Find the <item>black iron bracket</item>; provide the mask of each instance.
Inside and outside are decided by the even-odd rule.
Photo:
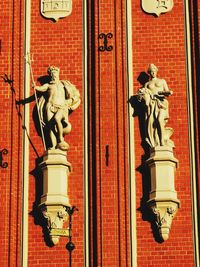
[[[113,50],[113,46],[111,45],[108,46],[108,39],[110,39],[114,36],[113,35],[112,33],[106,33],[108,34],[102,33],[100,34],[99,34],[98,38],[101,39],[103,39],[103,46],[99,46],[98,49],[98,50],[102,52],[107,51],[111,51]]]
[[[105,155],[106,161],[106,166],[109,166],[109,145],[106,145],[106,151]]]
[[[8,166],[8,163],[7,162],[3,162],[3,155],[7,155],[8,154],[8,150],[4,148],[3,150],[0,150],[0,167],[5,168],[9,167]]]

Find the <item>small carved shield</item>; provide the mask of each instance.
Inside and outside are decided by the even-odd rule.
[[[41,0],[41,14],[46,18],[52,19],[56,21],[60,18],[66,17],[67,16],[71,14],[72,10],[72,0]]]
[[[164,13],[168,12],[172,10],[174,3],[173,5],[173,0],[142,0],[142,9],[147,13],[149,13],[154,14],[158,16],[162,13]]]

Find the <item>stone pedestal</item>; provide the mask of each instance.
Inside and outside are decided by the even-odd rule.
[[[156,224],[157,224],[160,236],[164,240],[168,239],[172,221],[180,205],[180,201],[177,198],[177,193],[175,190],[175,171],[178,165],[178,160],[174,157],[172,148],[167,146],[160,146],[151,149],[150,158],[146,162],[149,167],[150,171],[151,181],[151,190],[149,199],[148,204],[152,211],[156,216]]]
[[[53,244],[57,244],[59,240],[59,236],[53,236],[51,233],[52,229],[60,229],[63,227],[63,223],[68,219],[68,214],[65,208],[70,206],[69,202],[68,193],[68,177],[71,170],[71,164],[67,161],[67,157],[66,152],[58,149],[53,149],[51,150],[46,150],[43,156],[43,161],[40,165],[43,173],[43,195],[41,196],[41,200],[40,207],[42,211],[44,216],[47,220],[47,225],[49,232],[50,238]]]

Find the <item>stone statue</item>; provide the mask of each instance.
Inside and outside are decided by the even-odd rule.
[[[168,108],[168,102],[166,98],[173,93],[168,87],[166,81],[157,77],[158,68],[154,64],[150,64],[148,68],[149,81],[145,83],[144,87],[138,90],[137,94],[137,98],[140,102],[144,103],[145,111],[145,133],[146,141],[150,147],[162,146],[166,145],[166,146],[174,147],[173,141],[169,140],[173,132],[173,129],[169,127],[165,127],[169,117]]]
[[[34,86],[34,89],[39,92],[42,92],[42,96],[38,103],[38,108],[39,116],[41,123],[44,127],[45,137],[45,142],[47,145],[47,149],[57,148],[67,152],[69,146],[64,140],[64,135],[68,134],[71,130],[71,125],[68,118],[69,112],[75,110],[80,104],[80,94],[76,87],[68,81],[59,79],[59,68],[54,66],[50,66],[47,71],[50,78],[50,82],[45,84],[41,86]]]

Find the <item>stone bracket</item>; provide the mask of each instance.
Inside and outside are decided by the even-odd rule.
[[[43,193],[41,197],[40,204],[40,208],[45,219],[46,219],[49,236],[51,242],[55,245],[59,242],[60,236],[70,236],[70,232],[64,228],[64,223],[68,220],[69,216],[68,210],[70,206],[68,195],[68,177],[71,170],[71,164],[67,160],[67,156],[66,151],[62,151],[58,149],[46,150],[43,156],[43,162],[39,165],[43,173]]]
[[[147,204],[155,216],[155,220],[160,238],[164,241],[168,239],[173,219],[177,212],[180,206],[180,202],[177,198],[177,193],[175,190],[175,171],[178,165],[178,161],[173,155],[173,148],[165,146],[160,146],[151,149],[150,158],[146,162],[150,170],[151,182],[151,190],[149,198]]]
[[[155,223],[156,223],[159,235],[163,241],[168,240],[171,227],[171,226],[173,219],[177,212],[179,207],[180,207],[180,201],[168,201],[164,199],[163,201],[159,200],[152,200],[148,201],[148,205],[152,211],[155,216]]]

